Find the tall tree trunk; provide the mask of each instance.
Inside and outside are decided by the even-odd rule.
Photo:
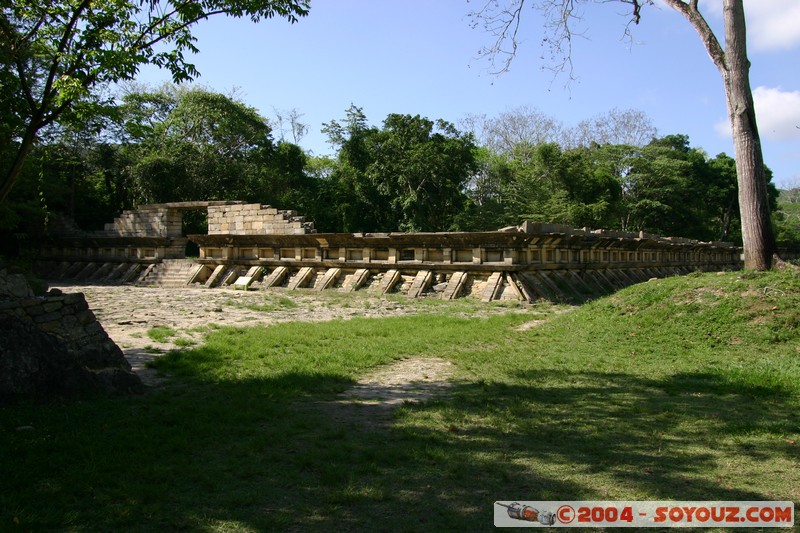
[[[746,51],[746,33],[743,0],[724,0],[723,7],[724,12],[727,71],[723,73],[728,111],[732,129],[737,175],[745,260],[745,269],[767,270],[771,267],[772,257],[776,249],[770,214],[766,180],[762,150],[756,121],[754,105],[749,79],[749,62]]]
[[[723,11],[725,31],[725,46],[724,50],[698,8],[698,0],[665,0],[665,2],[686,17],[699,35],[712,60],[722,75],[732,131],[737,172],[738,189],[746,269],[767,270],[771,267],[772,259],[776,246],[771,222],[763,157],[756,121],[753,99],[749,79],[750,62],[747,58],[745,14],[742,0],[723,0]]]

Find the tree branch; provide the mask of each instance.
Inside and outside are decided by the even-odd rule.
[[[74,35],[75,28],[81,15],[91,5],[91,0],[84,0],[75,10],[72,17],[64,31],[62,38],[57,49],[57,53],[54,54],[46,82],[42,91],[42,107],[45,107],[46,99],[50,97],[60,63],[60,58],[70,41]]]
[[[25,69],[24,63],[20,58],[16,58],[15,64],[16,66],[22,91],[28,105],[32,113],[36,108],[36,102],[30,85],[28,82],[28,78]]]
[[[227,13],[229,10],[216,10],[218,11],[205,12],[201,15],[186,21],[172,30],[166,33],[158,35],[157,37],[150,41],[148,41],[143,44],[137,45],[139,49],[146,49],[151,47],[165,39],[167,39],[176,35],[182,30],[202,20],[215,15]],[[142,33],[138,41],[150,34],[154,29],[152,30],[148,29],[146,33]]]
[[[664,0],[668,5],[680,13],[688,20],[700,37],[710,57],[725,79],[728,75],[729,69],[724,50],[710,27],[698,8],[698,0],[690,0],[688,3],[683,0]]]
[[[521,12],[527,0],[513,0],[511,7],[502,10],[498,13],[494,11],[498,6],[496,1],[488,0],[482,8],[468,14],[474,21],[471,27],[475,28],[482,23],[484,30],[495,35],[496,39],[492,46],[482,48],[478,53],[483,56],[490,56],[492,65],[494,65],[496,56],[502,54],[506,57],[502,67],[491,73],[496,74],[508,71],[515,56],[518,44],[517,37],[521,22]],[[511,51],[505,50],[505,43],[510,40]]]
[[[487,0],[482,8],[467,14],[472,20],[472,29],[479,27],[495,36],[493,45],[482,48],[478,54],[482,56],[489,56],[492,66],[496,66],[498,56],[503,56],[502,64],[491,73],[498,74],[508,71],[515,57],[519,43],[518,39],[523,9],[526,5],[526,0],[510,0],[502,6],[499,0]],[[552,65],[543,67],[558,73],[566,71],[573,80],[572,43],[574,35],[573,21],[582,18],[575,12],[579,4],[590,0],[533,0],[532,6],[541,9],[545,17],[545,27],[547,31],[541,42],[550,50]],[[642,16],[642,10],[645,5],[652,5],[654,0],[593,0],[599,3],[619,2],[631,6],[630,23],[638,24]],[[630,36],[630,30],[626,27],[625,34]]]

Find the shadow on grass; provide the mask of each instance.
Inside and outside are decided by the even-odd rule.
[[[797,458],[797,447],[735,439],[739,435],[781,435],[798,431],[798,417],[784,403],[790,400],[782,389],[751,389],[711,374],[679,374],[664,380],[649,380],[629,375],[585,372],[517,373],[518,384],[461,383],[448,398],[399,408],[392,429],[376,431],[342,423],[317,404],[338,399],[335,392],[353,384],[337,375],[292,373],[272,378],[212,383],[192,382],[132,400],[87,402],[48,408],[25,407],[0,410],[3,449],[0,529],[7,530],[17,522],[23,530],[258,530],[347,531],[492,530],[492,503],[497,500],[617,499],[754,500],[791,498],[769,493],[752,477],[774,475],[768,472],[736,472],[725,460],[768,461]],[[363,417],[378,416],[379,407],[364,406]]]
[[[458,436],[455,440],[478,455],[507,456],[509,465],[537,464],[565,474],[564,481],[598,474],[599,478],[582,486],[578,493],[560,493],[538,486],[529,497],[509,484],[509,499],[624,499],[628,498],[757,500],[780,495],[766,493],[750,480],[738,479],[735,471],[726,472],[719,460],[724,457],[758,461],[776,459],[798,460],[798,447],[790,440],[763,442],[759,446],[736,437],[793,435],[800,431],[800,417],[785,390],[743,386],[712,374],[678,374],[664,380],[649,380],[629,375],[586,372],[559,372],[516,375],[537,385],[476,384],[462,387],[452,406],[409,407],[407,430],[424,439],[436,439],[436,434],[424,420],[436,411]],[[754,473],[771,479],[772,471]]]

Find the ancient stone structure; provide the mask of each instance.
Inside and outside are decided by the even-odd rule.
[[[208,235],[300,235],[308,233],[314,233],[313,224],[307,222],[293,211],[280,211],[270,206],[255,204],[229,203],[225,204],[213,204],[208,206]]]
[[[21,275],[11,275],[0,269],[0,404],[23,398],[37,400],[57,397],[74,397],[85,392],[119,393],[142,392],[143,386],[139,377],[133,374],[121,351],[108,336],[90,309],[82,293],[63,294],[56,290],[41,296],[35,296]]]
[[[400,292],[413,297],[434,295],[447,299],[470,295],[489,301],[499,299],[578,301],[648,279],[703,270],[740,269],[742,251],[731,243],[697,241],[685,239],[526,222],[519,226],[490,232],[320,234],[294,211],[280,211],[269,206],[236,202],[187,202],[144,206],[134,212],[126,212],[102,232],[55,236],[38,249],[40,274],[50,279],[177,286],[230,287],[247,289],[274,287],[352,290],[364,288],[382,292]],[[208,233],[204,235],[180,235],[180,212],[200,208],[208,210]],[[187,239],[199,245],[199,258],[182,259]]]

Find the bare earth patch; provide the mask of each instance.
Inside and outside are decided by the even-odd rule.
[[[168,289],[128,286],[54,285],[66,293],[83,293],[91,309],[109,336],[122,350],[134,370],[147,386],[159,386],[164,380],[153,370],[146,367],[147,363],[167,351],[189,347],[201,344],[206,333],[216,327],[267,325],[293,321],[322,321],[360,317],[398,316],[414,313],[415,307],[376,296],[370,297],[344,295],[341,300],[309,291],[291,293],[291,299],[287,298],[288,292],[274,289],[269,292],[257,291],[235,291],[231,289]],[[147,332],[156,327],[173,329],[175,334],[161,341],[151,339]]]
[[[554,316],[562,314],[567,313],[578,308],[576,307],[563,307],[565,308],[555,309],[553,315],[546,316],[546,317],[529,321],[522,324],[516,328],[519,331],[526,331],[532,329],[541,325],[549,321]]]
[[[381,403],[387,405],[397,405],[407,402],[417,402],[426,400],[443,393],[451,384],[446,381],[453,375],[454,366],[451,362],[437,357],[421,358],[402,359],[392,364],[380,368],[360,379],[356,385],[341,395],[345,401],[355,401]]]
[[[380,430],[390,426],[393,410],[406,403],[418,403],[446,397],[452,384],[451,379],[455,371],[455,366],[449,361],[436,357],[403,359],[382,367],[363,377],[352,387],[339,395],[337,400],[329,402],[320,402],[315,405],[331,420],[354,429]]]
[[[66,292],[82,292],[96,316],[110,337],[120,346],[133,369],[148,387],[163,385],[165,379],[146,364],[169,350],[183,349],[201,344],[206,333],[217,327],[267,325],[293,321],[323,321],[356,317],[383,317],[420,313],[419,306],[376,295],[324,295],[310,291],[236,291],[229,289],[166,289],[125,286],[89,286],[68,285],[57,287]],[[387,427],[391,421],[392,411],[405,403],[422,402],[447,395],[456,369],[450,361],[432,355],[431,357],[403,359],[377,369],[362,378],[334,401],[317,403],[314,407],[331,419],[355,428],[377,430]],[[147,333],[154,328],[168,328],[175,333],[160,340],[153,340]],[[522,325],[519,329],[527,329],[544,322],[546,317]],[[474,314],[479,315],[508,311],[504,309],[491,310],[484,308]]]
[[[536,319],[531,321],[524,323],[517,327],[517,331],[526,331],[534,328],[548,321],[545,319]]]

